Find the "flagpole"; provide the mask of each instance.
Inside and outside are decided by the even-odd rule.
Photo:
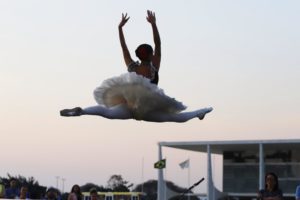
[[[190,158],[188,158],[189,163],[188,168],[188,188],[190,188]],[[188,200],[190,200],[190,196],[188,193]]]
[[[204,179],[203,177],[202,179],[197,182],[192,185],[194,186],[192,186],[186,190],[182,193],[180,198],[178,199],[180,200],[184,199],[185,194],[186,194],[190,191],[195,187],[201,183]]]
[[[163,200],[164,196],[164,188],[165,190],[164,183],[163,172],[163,168],[158,168],[158,176],[157,193],[157,200]],[[162,159],[162,147],[159,143],[158,145],[158,157],[159,159],[157,160],[161,161]]]
[[[144,186],[144,157],[142,157],[142,172],[141,177],[142,175],[141,179],[142,177],[142,182],[141,191],[143,194]]]
[[[167,168],[162,169],[165,171],[164,176],[165,174],[164,179],[164,193],[165,191],[164,195],[164,199],[167,200],[167,193],[166,195],[167,191]]]

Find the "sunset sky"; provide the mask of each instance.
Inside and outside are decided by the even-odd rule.
[[[0,72],[1,98],[0,111],[1,161],[0,176],[13,175],[33,176],[44,186],[56,186],[56,176],[65,178],[65,192],[74,184],[82,185],[89,182],[105,186],[110,176],[114,174],[121,174],[124,179],[135,185],[150,179],[157,179],[157,171],[152,167],[158,158],[157,143],[161,141],[199,141],[216,140],[299,139],[300,127],[300,1],[294,0],[254,0],[250,1],[218,0],[191,0],[187,1],[173,0],[110,0],[0,0]],[[146,10],[155,11],[162,44],[162,57],[159,86],[170,96],[175,98],[188,106],[188,110],[211,106],[215,109],[202,121],[194,119],[185,123],[154,123],[131,120],[109,120],[101,117],[87,116],[72,118],[59,117],[59,110],[79,106],[83,107],[96,105],[92,92],[103,80],[126,72],[118,37],[118,27],[122,13],[128,13],[130,19],[123,29],[128,46],[133,58],[135,48],[142,43],[153,44],[151,25],[146,21]],[[163,153],[167,160],[166,178],[183,187],[187,186],[187,172],[177,165],[189,157],[191,161],[191,183],[206,175],[206,154],[163,148]],[[220,188],[221,167],[215,164],[213,177]],[[203,184],[194,191],[203,191],[207,187]],[[218,157],[214,157],[213,162],[218,163]],[[59,181],[59,188],[63,187]]]

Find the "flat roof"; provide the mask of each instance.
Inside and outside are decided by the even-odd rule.
[[[241,151],[250,150],[259,151],[259,144],[263,144],[265,152],[269,149],[273,150],[276,149],[286,150],[295,149],[300,150],[300,139],[279,139],[277,140],[248,140],[214,141],[186,141],[178,142],[180,141],[172,142],[159,142],[158,144],[163,147],[169,147],[173,148],[193,151],[202,152],[207,152],[207,145],[211,145],[210,146],[211,153],[218,154],[223,154],[224,151]]]

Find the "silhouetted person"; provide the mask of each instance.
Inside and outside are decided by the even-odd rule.
[[[53,188],[49,188],[46,193],[45,199],[48,200],[58,200],[60,199],[59,197],[59,193],[58,195],[57,189]]]
[[[99,200],[99,196],[96,189],[94,188],[93,187],[90,191],[90,200]]]
[[[10,187],[6,189],[5,193],[5,197],[9,199],[15,199],[15,198],[20,196],[20,190],[18,186],[17,181],[15,178],[11,178],[10,183]]]
[[[74,184],[71,190],[71,193],[74,193],[76,195],[77,199],[78,200],[82,200],[83,198],[83,194],[82,196],[81,190],[79,186],[80,185],[75,184],[75,186]]]
[[[277,175],[274,173],[270,172],[265,175],[265,189],[260,190],[258,194],[258,199],[261,200],[283,200],[283,197],[282,192],[279,188],[278,179]]]
[[[29,195],[28,188],[27,186],[22,186],[20,190],[20,194],[19,199],[29,199]]]
[[[300,185],[298,185],[296,189],[295,195],[295,199],[298,200],[300,200]]]

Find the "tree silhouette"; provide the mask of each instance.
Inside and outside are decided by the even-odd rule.
[[[38,181],[35,180],[34,177],[30,177],[26,179],[25,177],[20,175],[16,176],[13,176],[9,174],[7,174],[7,177],[9,178],[1,177],[0,178],[7,189],[9,186],[10,179],[14,178],[17,182],[17,187],[26,186],[28,187],[28,191],[30,191],[30,193],[29,194],[31,199],[39,199],[43,197],[45,195],[47,187],[41,186],[39,185]]]
[[[146,194],[143,198],[143,200],[156,200],[157,198],[157,180],[150,180],[148,181],[138,185],[132,190],[135,192],[142,192],[142,191]],[[172,191],[173,194],[172,197],[169,197],[170,200],[178,200],[181,198],[181,194],[188,189],[184,188],[178,186],[172,182],[170,181],[166,181],[166,184],[169,191]],[[198,198],[194,196],[192,196],[191,195],[190,200],[198,200]],[[185,195],[182,199],[182,200],[186,200],[187,198]]]
[[[93,183],[87,183],[85,184],[80,187],[82,192],[90,192],[91,189],[94,188],[99,192],[111,192],[112,190],[108,188],[106,188],[102,186],[97,185]]]
[[[112,189],[113,191],[124,192],[128,192],[130,191],[128,187],[129,186],[125,186],[128,184],[128,181],[124,180],[121,175],[112,175],[108,181],[107,184],[108,182],[108,188]]]

